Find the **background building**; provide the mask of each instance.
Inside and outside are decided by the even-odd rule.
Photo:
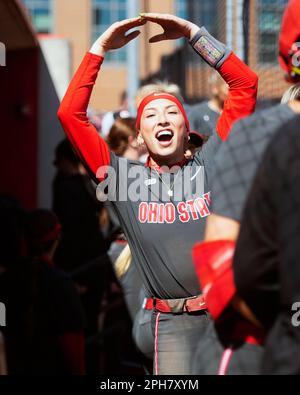
[[[56,38],[55,47],[55,56],[52,56],[52,61],[56,61],[56,65],[62,59],[62,66],[58,77],[51,68],[51,64],[43,54],[42,47],[49,56],[53,50],[49,35],[38,40],[24,9],[20,2],[16,0],[0,0],[0,42],[4,43],[6,50],[6,63],[4,67],[0,66],[0,81],[1,91],[0,100],[1,134],[0,154],[1,158],[0,179],[0,193],[8,194],[17,198],[25,208],[46,207],[51,207],[51,185],[54,173],[53,158],[54,148],[64,135],[56,115],[59,104],[58,86],[67,86],[70,74],[66,72],[67,59],[65,57],[68,48],[64,40]],[[48,18],[42,17],[45,19],[37,20],[44,29]],[[38,3],[47,3],[43,0]]]
[[[278,99],[286,87],[277,64],[277,39],[283,10],[288,0],[163,0],[139,0],[140,11],[173,13],[191,20],[200,25],[205,25],[210,32],[225,41],[260,74],[259,97],[269,99]],[[127,4],[129,0],[72,0],[72,3],[65,0],[23,0],[31,15],[34,24],[38,32],[46,33],[66,38],[69,42],[72,56],[71,72],[75,71],[84,54],[90,47],[93,41],[113,22],[127,17]],[[139,40],[139,77],[143,82],[155,77],[165,78],[180,84],[185,97],[189,101],[198,100],[206,96],[208,91],[207,80],[208,69],[182,41],[172,41],[159,44],[148,44],[148,39],[160,28],[153,25],[146,25]],[[118,106],[121,93],[127,86],[126,47],[107,56],[97,85],[93,94],[91,103],[94,108],[110,110]],[[279,82],[276,86],[271,82],[275,79]]]

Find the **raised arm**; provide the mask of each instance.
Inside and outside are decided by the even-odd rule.
[[[87,53],[75,74],[60,105],[58,112],[58,117],[68,138],[82,161],[95,180],[101,181],[105,175],[101,172],[97,174],[98,169],[102,166],[108,166],[110,163],[110,153],[107,144],[99,135],[97,131],[89,121],[86,113],[92,90],[105,55],[110,50],[120,48],[139,35],[140,31],[135,31],[127,35],[125,34],[132,28],[143,25],[146,21],[141,18],[134,18],[115,23],[101,35],[93,45],[89,53]]]
[[[258,82],[258,78],[256,74],[232,52],[231,52],[222,65],[216,69],[229,86],[228,98],[225,101],[222,113],[218,120],[216,127],[217,132],[222,140],[226,140],[235,121],[250,115],[255,111]]]
[[[218,134],[223,141],[228,137],[233,122],[240,118],[250,115],[255,110],[258,81],[257,75],[223,44],[210,35],[204,27],[200,27],[191,22],[186,20],[172,15],[166,14],[147,13],[141,14],[143,18],[158,24],[163,28],[163,32],[149,39],[152,43],[163,40],[176,39],[182,37],[188,38],[190,44],[197,53],[212,67],[216,69],[229,86],[229,92],[228,97],[224,104],[224,108],[216,127]]]

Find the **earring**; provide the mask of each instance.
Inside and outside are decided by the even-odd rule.
[[[142,136],[139,134],[137,138],[137,144],[140,146],[144,144],[144,140]]]

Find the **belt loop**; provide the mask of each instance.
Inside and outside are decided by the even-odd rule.
[[[182,311],[184,312],[188,312],[187,305],[188,298],[184,298],[183,306],[182,307]]]
[[[146,309],[145,308],[147,304],[147,300],[146,296],[143,300],[142,307],[142,309]]]
[[[157,308],[156,307],[156,297],[153,296],[152,298],[153,302],[153,309]]]

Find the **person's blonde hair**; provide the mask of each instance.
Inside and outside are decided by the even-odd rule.
[[[300,83],[298,83],[288,88],[284,93],[281,100],[281,104],[285,104],[293,100],[300,100]]]
[[[219,73],[217,71],[213,70],[210,73],[208,80],[208,83],[210,87],[217,86],[226,85],[226,83]]]
[[[158,80],[153,83],[141,86],[138,90],[136,94],[136,106],[138,107],[141,102],[144,98],[145,97],[153,93],[168,93],[173,95],[182,103],[184,102],[180,90],[179,86],[173,83],[169,83],[165,81],[162,81]]]
[[[118,257],[116,261],[114,266],[115,268],[115,272],[118,279],[125,275],[129,268],[131,263],[132,257],[130,249],[128,244],[127,244]]]

